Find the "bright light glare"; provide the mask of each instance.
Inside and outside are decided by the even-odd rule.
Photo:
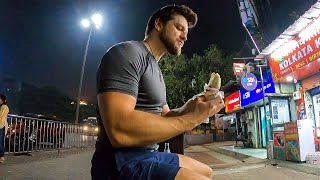
[[[88,28],[90,25],[90,21],[88,19],[84,19],[81,21],[81,25],[85,28]]]
[[[289,76],[285,79],[289,82],[291,82],[293,79],[293,77],[291,76]]]
[[[94,14],[91,19],[95,25],[98,30],[101,26],[102,24],[102,16],[99,14]]]

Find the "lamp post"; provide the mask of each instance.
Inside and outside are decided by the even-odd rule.
[[[85,50],[83,59],[81,72],[79,85],[78,90],[77,102],[76,115],[75,124],[78,124],[79,115],[80,101],[81,92],[83,79],[84,72],[87,56],[88,49],[91,37],[92,32],[94,28],[93,26],[95,26],[96,29],[98,29],[101,27],[102,21],[102,16],[98,14],[93,14],[95,15],[92,15],[91,19],[83,19],[81,22],[82,27],[86,28],[90,28],[88,37]]]

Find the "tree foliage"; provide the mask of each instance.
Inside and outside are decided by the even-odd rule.
[[[222,84],[226,84],[229,80],[234,79],[233,72],[232,63],[232,59],[235,55],[225,55],[221,49],[214,45],[212,45],[206,50],[205,50],[203,55],[199,55],[195,54],[190,58],[188,58],[184,55],[178,56],[167,56],[162,59],[159,63],[166,83],[167,99],[168,104],[172,108],[176,108],[181,106],[189,99],[195,95],[202,92],[205,84],[209,81],[211,73],[216,72],[220,74],[222,80]]]
[[[48,86],[40,88],[28,84],[24,84],[19,92],[15,92],[11,97],[15,97],[17,103],[11,103],[12,98],[9,98],[10,113],[21,115],[33,116],[42,114],[42,118],[46,119],[50,118],[50,119],[73,123],[75,119],[76,107],[76,100],[71,98],[67,95],[58,90],[56,87]],[[80,106],[79,117],[79,121],[88,117],[92,116],[96,116],[96,107],[93,105],[88,105],[86,106]],[[71,102],[75,102],[72,105]]]

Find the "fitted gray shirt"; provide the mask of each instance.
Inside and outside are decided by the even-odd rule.
[[[110,48],[104,56],[98,69],[97,74],[97,94],[105,92],[118,92],[130,95],[137,99],[135,109],[138,110],[155,114],[160,115],[162,111],[163,107],[166,103],[166,95],[165,84],[163,78],[162,73],[154,56],[150,54],[148,50],[142,42],[134,41],[128,41],[116,45]],[[106,138],[105,135],[104,128],[101,128],[103,132],[99,136],[100,141]],[[102,127],[101,119],[99,123]]]

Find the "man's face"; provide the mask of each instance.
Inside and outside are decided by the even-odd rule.
[[[0,97],[0,105],[3,104],[3,101]]]
[[[172,20],[168,21],[161,31],[160,32],[159,37],[161,41],[169,53],[173,55],[179,55],[181,54],[181,50],[184,44],[184,41],[188,40],[187,39],[188,29],[188,25],[187,21],[183,16],[179,15],[175,15]]]

